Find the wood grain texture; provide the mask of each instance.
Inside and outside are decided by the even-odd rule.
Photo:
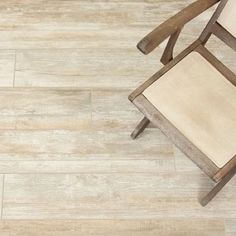
[[[138,111],[128,100],[127,97],[130,92],[129,90],[125,91],[125,90],[120,91],[110,90],[102,91],[96,90],[98,91],[92,91],[91,101],[92,103],[92,129],[97,130],[113,130],[113,132],[116,130],[132,130],[134,126],[134,120],[141,119],[142,115]]]
[[[127,49],[92,49],[88,49],[54,50],[31,50],[17,51],[16,64],[15,87],[77,87],[86,89],[97,88],[103,89],[106,88],[130,88],[141,82],[145,77],[150,75],[156,71],[156,63],[154,63],[154,56],[145,63],[142,56],[135,48]]]
[[[3,211],[0,232],[0,236],[27,236],[31,235],[62,236],[90,236],[101,235],[128,236],[133,235],[194,236],[231,236],[235,234],[236,212],[235,189],[236,183],[234,179],[206,209],[202,209],[197,201],[197,195],[203,196],[213,187],[213,183],[166,138],[158,129],[153,129],[153,124],[133,142],[128,136],[142,116],[127,100],[128,94],[162,67],[158,61],[166,42],[160,45],[156,52],[148,57],[143,57],[135,48],[136,43],[153,28],[195,0],[93,0],[89,1],[81,0],[37,0],[1,0],[0,5],[0,72],[0,105],[0,196],[3,191]],[[213,9],[199,17],[184,28],[176,46],[177,53],[198,37],[213,11]],[[223,61],[236,71],[235,55],[217,39],[213,38],[207,46]],[[2,188],[3,176],[5,173],[4,188]]]
[[[225,224],[226,232],[230,235],[236,235],[236,223],[235,225],[236,219],[234,218],[232,219],[225,219]]]
[[[0,72],[1,70],[0,77],[0,87],[12,87],[14,83],[14,79],[15,61],[15,56],[16,58],[15,51],[13,50],[0,50]]]
[[[91,95],[90,91],[70,90],[39,90],[35,91],[24,89],[19,90],[11,89],[0,89],[0,129],[25,130],[44,130],[63,129],[74,130],[78,129],[82,130],[91,126]]]
[[[4,190],[4,186],[5,176],[6,175],[0,174],[0,200],[1,214],[0,212],[1,216],[1,218],[2,220],[3,208],[3,204]],[[1,220],[0,221],[1,223]]]
[[[210,206],[207,210],[201,207],[197,201],[196,196],[199,192],[203,192],[210,188],[210,184],[207,177],[202,174],[177,174],[173,173],[153,174],[148,173],[142,174],[125,174],[121,173],[115,174],[47,174],[38,175],[34,174],[13,174],[5,176],[3,215],[3,219],[112,219],[159,219],[165,217],[203,217],[224,217],[225,213],[235,217],[235,193],[228,188],[221,192],[215,202],[216,204]],[[166,185],[166,180],[168,183],[168,188]]]
[[[224,225],[222,220],[215,219],[211,220],[194,219],[192,220],[186,219],[182,220],[178,219],[164,219],[160,220],[82,220],[78,221],[74,220],[68,221],[4,221],[0,222],[0,231],[3,236],[15,235],[20,236],[28,236],[32,235],[37,236],[43,235],[48,236],[52,236],[56,235],[61,236],[93,236],[97,235],[102,236],[107,236],[111,235],[118,236],[153,236],[161,234],[163,236],[181,236],[185,235],[192,236],[225,236],[224,231]]]
[[[163,145],[169,147],[170,141],[159,131],[148,130],[150,140],[152,136],[153,141],[142,139],[135,143],[130,139],[128,131],[118,131],[112,134],[108,131],[99,131],[95,132],[92,130],[79,131],[61,130],[34,131],[30,130],[10,130],[6,131],[2,130],[0,134],[0,152],[5,153],[46,153],[85,154],[109,154],[118,153],[121,155],[131,154],[136,155],[150,153],[154,155],[159,153],[158,146]],[[135,148],[138,143],[139,149]]]

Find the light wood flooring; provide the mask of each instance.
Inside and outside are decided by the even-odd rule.
[[[135,142],[128,137],[142,116],[127,100],[128,94],[161,67],[159,60],[165,43],[149,56],[145,56],[136,50],[135,45],[145,34],[194,0],[30,0],[0,0],[0,206],[0,236],[98,236],[142,236],[236,236],[236,177],[232,180],[216,198],[205,209],[200,206],[197,199],[211,189],[213,183],[157,129],[150,126]],[[177,46],[177,51],[181,50],[198,36],[212,13],[211,10],[196,19],[185,28]],[[207,46],[236,73],[235,54],[214,37]]]

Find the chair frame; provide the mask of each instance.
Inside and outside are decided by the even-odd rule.
[[[144,117],[130,136],[134,139],[145,130],[148,125],[151,122],[163,132],[178,147],[214,181],[216,182],[215,187],[205,196],[200,200],[200,204],[204,206],[208,204],[236,173],[236,154],[224,167],[220,168],[213,163],[207,156],[192,143],[172,124],[142,95],[143,91],[173,67],[191,52],[196,51],[199,53],[235,86],[236,86],[236,75],[222,63],[211,53],[206,49],[205,45],[212,34],[219,38],[236,52],[236,38],[227,31],[216,21],[224,8],[228,0],[197,0],[156,28],[138,43],[137,48],[143,53],[147,55],[157,47],[162,42],[169,37],[169,40],[160,61],[164,64],[164,67],[155,74],[129,95],[129,99],[144,115]],[[214,5],[220,2],[214,14],[198,39],[195,41],[178,55],[173,58],[173,50],[184,25]]]

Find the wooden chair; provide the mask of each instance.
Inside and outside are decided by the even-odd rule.
[[[144,114],[144,118],[139,124],[131,135],[134,140],[147,126],[151,122],[170,138],[174,144],[178,147],[212,179],[216,182],[215,187],[199,202],[204,206],[215,197],[215,196],[236,173],[236,75],[213,55],[206,49],[205,45],[212,34],[219,38],[236,52],[236,0],[198,0],[193,3],[155,29],[140,41],[137,46],[139,50],[145,54],[148,54],[156,48],[161,42],[170,37],[163,55],[161,61],[165,66],[129,95],[129,100]],[[217,3],[219,4],[215,12],[199,38],[173,59],[173,49],[183,26],[188,22]]]

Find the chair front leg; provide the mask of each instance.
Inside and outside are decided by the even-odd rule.
[[[232,170],[228,172],[228,174],[224,175],[226,176],[222,178],[220,182],[218,182],[212,190],[204,197],[200,200],[200,204],[203,206],[206,206],[217,194],[231,179],[236,173],[236,165]]]
[[[144,117],[134,130],[131,135],[132,139],[135,139],[143,132],[150,122],[150,120],[145,117]]]

